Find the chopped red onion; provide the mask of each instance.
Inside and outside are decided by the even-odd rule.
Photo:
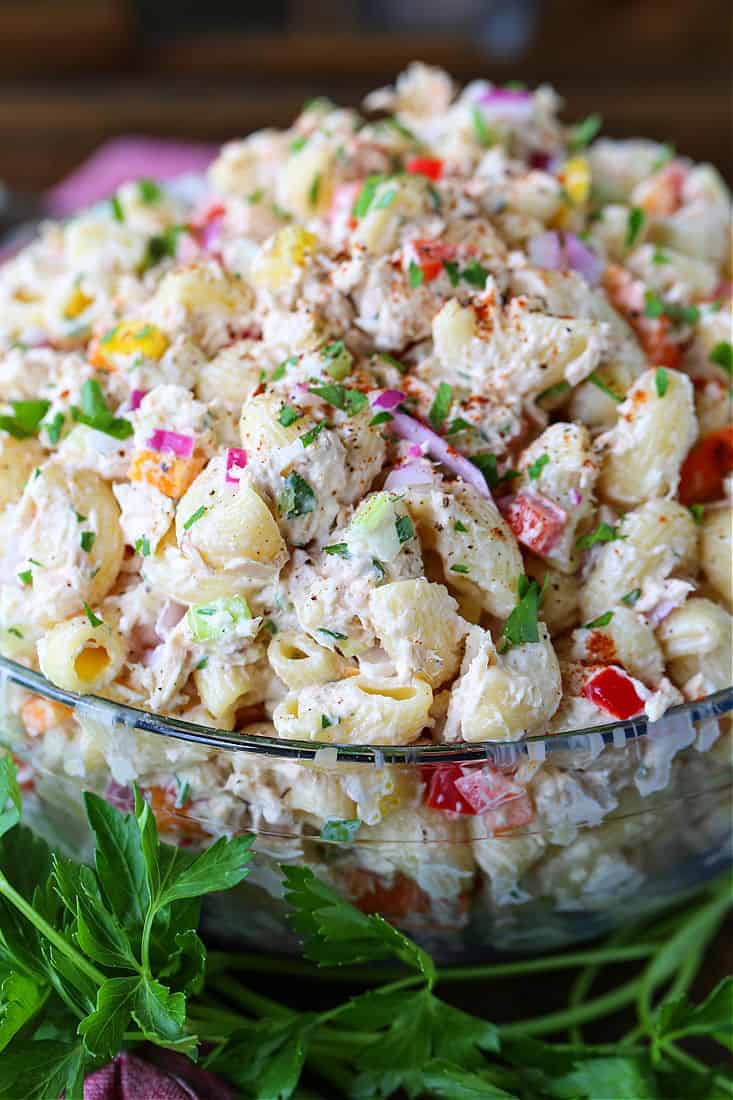
[[[193,436],[163,429],[156,429],[147,441],[147,446],[157,451],[170,452],[181,458],[188,458],[192,455],[194,448],[194,440]]]
[[[531,238],[528,245],[528,255],[534,265],[542,268],[555,270],[563,268],[570,268],[578,272],[592,285],[597,285],[605,268],[605,262],[573,233],[566,233],[562,236],[555,231],[548,231]]]
[[[475,489],[483,497],[490,498],[490,494],[486,481],[477,466],[453,447],[442,437],[422,423],[402,412],[394,412],[391,428],[398,436],[420,446],[424,446],[431,455],[449,470]]]
[[[417,485],[429,485],[434,483],[434,476],[433,469],[429,461],[425,459],[415,459],[394,468],[389,474],[385,482],[384,488],[388,490],[394,490]]]
[[[139,408],[142,401],[148,392],[147,390],[134,389],[131,394],[130,403],[130,411],[135,411]]]
[[[582,493],[576,488],[571,488],[569,491],[569,495],[573,505],[577,507],[581,504],[582,500]]]
[[[648,623],[656,628],[679,604],[679,600],[669,599],[659,601],[652,609],[645,613],[645,617]]]
[[[241,471],[247,466],[247,454],[245,450],[240,448],[227,448],[225,482],[239,485],[241,478]]]
[[[371,406],[387,410],[391,410],[405,400],[406,396],[403,392],[392,389],[383,390],[378,396],[371,398]]]
[[[155,623],[155,631],[158,638],[163,642],[188,611],[186,605],[181,604],[173,600],[167,600],[161,612],[158,616]]]
[[[512,122],[525,122],[532,116],[534,108],[533,93],[524,90],[504,88],[492,88],[491,90],[483,93],[478,99],[484,114],[490,118],[495,118]]]
[[[423,448],[416,444],[412,444],[408,449],[408,456],[412,458],[421,458],[423,455]]]
[[[596,285],[600,280],[606,265],[600,257],[573,233],[566,233],[564,249],[567,265],[583,276],[589,284]]]
[[[104,791],[104,799],[111,805],[124,812],[132,812],[134,808],[134,798],[132,788],[128,785],[120,785],[115,780],[110,779]]]

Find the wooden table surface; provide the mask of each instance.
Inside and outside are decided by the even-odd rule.
[[[499,82],[518,77],[530,84],[549,81],[566,97],[565,118],[573,121],[597,110],[604,116],[606,133],[621,137],[641,134],[667,141],[696,159],[715,161],[729,177],[733,176],[730,79],[731,35],[730,6],[727,0],[592,0],[543,0],[535,34],[523,52],[510,61],[476,45],[460,24],[449,34],[367,32],[342,25],[336,16],[314,17],[323,5],[302,5],[301,20],[293,18],[288,33],[211,33],[188,36],[145,33],[134,20],[128,0],[0,0],[0,178],[19,190],[36,191],[58,180],[106,138],[131,132],[220,142],[268,124],[286,125],[306,98],[318,92],[346,104],[357,104],[365,91],[388,81],[413,57],[444,66],[461,82],[482,75]]]

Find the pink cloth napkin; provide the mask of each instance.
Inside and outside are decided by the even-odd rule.
[[[131,136],[112,139],[102,145],[63,181],[46,192],[44,197],[49,213],[56,217],[64,217],[85,206],[111,195],[122,183],[143,177],[161,181],[187,173],[203,173],[216,155],[218,146],[188,143],[144,137]]]
[[[177,1053],[156,1048],[148,1052],[160,1065],[155,1065],[128,1052],[122,1052],[107,1065],[87,1076],[84,1083],[83,1100],[235,1100],[235,1093],[224,1081],[190,1062],[187,1058]]]

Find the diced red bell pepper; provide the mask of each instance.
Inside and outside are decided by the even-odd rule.
[[[495,809],[508,801],[522,796],[525,792],[522,786],[514,782],[502,772],[486,764],[479,769],[473,768],[454,781],[455,788],[477,815]]]
[[[666,317],[651,319],[643,317],[632,320],[632,324],[650,365],[669,367],[673,369],[678,368],[682,359],[682,347],[680,343],[673,340],[669,334],[672,322]]]
[[[497,504],[519,542],[540,555],[550,553],[560,538],[568,518],[566,511],[544,496],[538,493],[521,492],[500,499]]]
[[[423,274],[424,282],[430,282],[442,273],[444,261],[452,259],[456,256],[456,246],[449,243],[435,240],[418,240],[411,242],[410,249],[414,255],[415,259]]]
[[[587,681],[583,689],[584,696],[597,707],[606,711],[614,717],[623,720],[640,714],[644,708],[643,700],[639,696],[630,677],[620,670],[613,667],[608,667],[603,669]]]
[[[415,156],[406,162],[406,169],[408,173],[423,175],[429,179],[436,182],[442,178],[444,165],[442,159],[420,156]]]
[[[424,803],[434,809],[459,814],[475,815],[477,812],[465,796],[456,788],[456,782],[461,780],[464,776],[461,766],[456,764],[447,764],[434,767],[425,767],[422,771],[422,778],[426,785]]]
[[[729,425],[707,434],[694,445],[688,454],[682,466],[680,478],[679,500],[684,505],[721,499],[724,495],[724,479],[733,469],[733,426]]]
[[[415,914],[429,912],[430,904],[428,897],[417,883],[400,872],[396,873],[392,881],[388,882],[374,872],[361,868],[355,868],[348,876],[346,883],[347,891],[354,904],[362,913],[369,914],[378,913],[389,919],[405,918]]]

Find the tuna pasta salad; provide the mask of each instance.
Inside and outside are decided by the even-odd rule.
[[[62,224],[46,223],[37,240],[0,268],[0,652],[61,688],[206,726],[287,741],[390,746],[517,741],[644,716],[654,723],[674,705],[710,696],[731,684],[731,344],[730,195],[718,172],[654,141],[607,139],[596,116],[567,126],[555,91],[477,81],[458,91],[445,73],[415,63],[391,86],[369,94],[360,113],[320,99],[309,102],[288,130],[263,130],[224,147],[204,180],[179,189],[140,179]],[[298,784],[260,763],[240,767],[213,751],[115,739],[58,704],[30,696],[21,708],[25,734],[46,766],[84,777],[109,766],[119,784],[143,777],[162,805],[208,798],[208,815],[231,821],[224,797],[266,816],[381,822],[384,808],[364,777],[336,783],[303,768]],[[492,804],[487,791],[443,776],[414,816]],[[534,812],[520,783],[518,826]]]

